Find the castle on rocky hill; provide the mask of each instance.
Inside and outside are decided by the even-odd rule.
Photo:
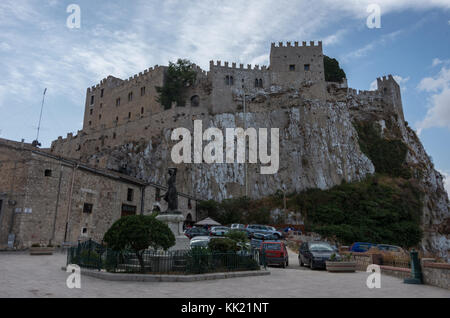
[[[156,66],[125,80],[110,76],[87,90],[83,129],[53,142],[50,150],[53,154],[71,158],[102,169],[114,170],[153,184],[167,184],[166,169],[174,165],[170,156],[174,143],[170,136],[174,129],[182,127],[193,131],[194,121],[201,120],[204,128],[214,127],[223,130],[236,127],[279,128],[279,150],[280,166],[277,174],[271,175],[259,175],[261,164],[178,164],[177,190],[196,198],[220,200],[245,196],[259,198],[271,195],[280,190],[296,192],[314,188],[328,189],[343,182],[354,182],[363,180],[376,172],[373,162],[361,150],[355,123],[371,123],[380,128],[381,137],[402,142],[407,148],[405,163],[423,191],[422,223],[424,230],[423,249],[448,256],[448,228],[450,213],[448,196],[444,188],[442,175],[437,171],[416,134],[405,122],[400,87],[391,75],[378,78],[376,91],[357,91],[346,86],[348,81],[326,82],[322,42],[271,44],[270,66],[255,66],[224,62],[210,62],[209,72],[194,65],[197,76],[194,84],[186,88],[181,102],[166,109],[158,101],[157,87],[163,86],[168,66]]]
[[[162,129],[178,127],[180,118],[202,119],[207,115],[243,112],[243,99],[244,93],[251,109],[255,109],[254,104],[260,104],[267,100],[267,96],[274,96],[288,90],[295,91],[304,98],[326,101],[337,88],[347,90],[347,82],[339,83],[325,82],[324,59],[322,41],[306,43],[272,43],[270,54],[270,66],[248,65],[217,61],[211,61],[208,73],[195,65],[197,75],[195,84],[185,92],[185,101],[167,110],[157,101],[158,94],[155,88],[163,86],[167,66],[155,66],[125,80],[110,76],[104,79],[97,85],[87,89],[83,127],[75,137],[70,132],[64,140],[61,136],[52,143],[51,149],[55,153],[79,159],[85,159],[103,150],[122,145],[127,142],[134,141],[142,136],[149,140],[160,134]],[[362,103],[372,99],[382,99],[389,107],[403,118],[400,88],[393,78],[389,77],[378,78],[378,91],[358,91],[348,88],[348,94]],[[271,104],[267,110],[276,110],[279,106]],[[105,162],[101,163],[94,161],[92,164],[105,166]]]

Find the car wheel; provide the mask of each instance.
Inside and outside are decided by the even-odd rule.
[[[284,261],[282,265],[282,268],[286,268],[286,262]]]
[[[287,259],[286,262],[286,267],[289,267],[289,259]]]

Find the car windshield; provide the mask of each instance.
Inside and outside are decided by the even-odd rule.
[[[332,247],[328,244],[322,243],[314,243],[310,245],[310,250],[312,251],[323,252],[334,251]]]
[[[263,246],[264,249],[267,250],[276,251],[280,251],[281,249],[281,244],[271,243],[265,243]]]

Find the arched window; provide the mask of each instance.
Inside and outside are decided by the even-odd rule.
[[[258,79],[255,79],[255,88],[259,87],[259,83]]]
[[[230,78],[231,77],[227,76],[225,78],[225,85],[230,85]]]
[[[230,84],[231,86],[234,85],[234,80],[233,76],[230,76]]]
[[[263,88],[263,80],[261,79],[259,79],[259,87],[262,88]]]
[[[198,107],[200,104],[200,99],[198,95],[194,95],[196,96],[192,96],[191,99],[191,106],[194,107]]]

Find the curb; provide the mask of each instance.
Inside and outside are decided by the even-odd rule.
[[[142,282],[190,282],[212,280],[247,277],[264,276],[270,275],[270,271],[261,271],[263,270],[255,271],[236,272],[220,273],[214,273],[194,275],[162,275],[140,274],[117,274],[93,270],[81,269],[81,274],[87,276],[99,279],[110,281]],[[66,267],[62,267],[62,271],[66,271]]]

